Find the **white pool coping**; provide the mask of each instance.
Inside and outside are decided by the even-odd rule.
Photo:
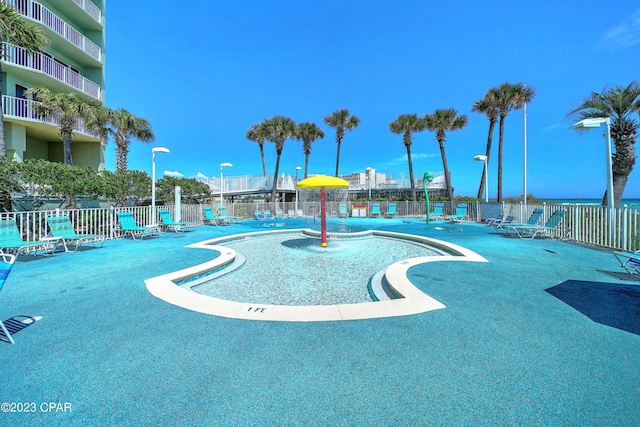
[[[409,315],[445,308],[444,304],[427,295],[414,286],[407,276],[407,271],[417,264],[433,262],[488,262],[485,258],[476,253],[458,245],[432,238],[407,234],[374,230],[355,233],[339,233],[339,235],[353,237],[369,235],[398,238],[420,242],[458,254],[453,255],[410,258],[390,265],[386,270],[387,282],[404,298],[364,303],[329,305],[297,306],[287,306],[256,303],[252,304],[225,300],[201,294],[176,284],[179,281],[232,262],[237,252],[222,244],[227,241],[252,238],[260,235],[286,233],[301,233],[315,235],[320,233],[309,229],[288,229],[246,233],[207,240],[186,246],[188,248],[198,248],[218,251],[221,255],[213,260],[177,271],[145,280],[146,287],[152,295],[166,302],[186,309],[205,314],[237,319],[269,321],[292,321],[296,322],[368,319]],[[328,238],[334,237],[336,233],[329,233]]]

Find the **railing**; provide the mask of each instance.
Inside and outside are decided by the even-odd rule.
[[[41,23],[98,61],[102,62],[101,55],[101,48],[47,8],[38,2],[31,0],[2,0],[7,4],[12,6],[20,12],[31,19]],[[88,1],[85,3],[92,3]]]
[[[5,117],[11,117],[32,120],[51,124],[57,126],[60,124],[58,118],[47,116],[41,116],[38,112],[37,106],[38,102],[32,100],[4,95],[2,97],[2,103],[3,113]],[[97,138],[99,137],[86,128],[81,120],[77,119],[74,125],[74,130]]]
[[[596,206],[544,204],[540,205],[502,204],[498,209],[506,215],[516,216],[515,222],[525,222],[535,208],[542,208],[544,213],[540,223],[544,223],[556,209],[567,209],[566,225],[570,229],[560,230],[556,235],[580,243],[617,250],[634,251],[640,249],[639,239],[640,233],[640,210],[627,208],[613,209],[611,218],[608,208]],[[117,211],[132,211],[139,225],[155,224],[159,222],[149,206],[128,208],[66,209],[6,213],[0,214],[0,219],[15,218],[25,240],[38,240],[47,235],[45,217],[55,215],[69,215],[78,232],[102,234],[110,238],[115,238],[118,227],[116,216]],[[284,216],[301,211],[306,218],[319,215],[320,202],[303,202],[269,203],[257,202],[230,203],[225,205],[228,214],[252,219],[256,211],[270,210],[275,215],[280,210]],[[326,203],[327,216],[336,217],[341,203],[347,204],[348,211],[355,204],[365,207],[367,215],[371,210],[372,203],[379,203],[382,217],[389,210],[389,203],[396,203],[397,216],[423,220],[425,216],[425,203],[408,201],[394,202],[373,202],[357,203],[332,201]],[[167,206],[175,220],[185,221],[202,225],[203,205],[181,205],[179,216],[174,206]],[[482,218],[481,211],[497,204],[488,204],[472,202],[468,204],[469,221],[478,221]],[[454,212],[456,203],[446,203],[445,212]],[[429,210],[433,210],[433,202]]]
[[[82,92],[96,99],[100,100],[100,86],[92,81],[84,77],[78,73],[56,61],[53,57],[38,52],[34,53],[30,53],[24,48],[3,42],[2,47],[2,60],[6,62],[24,67],[41,72],[50,76],[77,89]]]
[[[89,0],[73,0],[73,2],[83,9],[88,14],[93,18],[96,22],[101,23],[101,11],[94,3]]]

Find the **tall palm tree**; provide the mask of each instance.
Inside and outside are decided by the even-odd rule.
[[[458,115],[458,112],[453,108],[447,109],[436,109],[434,113],[425,115],[424,119],[427,129],[436,132],[436,139],[439,144],[443,165],[445,178],[449,199],[453,202],[453,190],[447,163],[444,144],[446,137],[446,132],[463,129],[468,124],[468,119],[466,115]]]
[[[484,113],[489,120],[489,126],[486,149],[487,166],[489,163],[494,129],[497,122],[498,112],[498,102],[499,94],[497,88],[489,88],[482,99],[475,101],[472,107],[472,112]],[[481,200],[486,178],[485,175],[486,169],[483,167],[477,198]]]
[[[266,139],[268,135],[268,130],[265,124],[265,121],[260,123],[254,124],[247,130],[245,135],[248,140],[255,142],[259,145],[260,152],[263,172],[264,181],[266,186],[267,180],[267,171],[265,158],[264,151],[264,144]]]
[[[638,121],[631,117],[632,114],[640,112],[640,85],[636,80],[625,86],[617,85],[611,88],[606,88],[600,93],[593,92],[579,103],[568,115],[573,119],[580,120],[587,118],[606,117],[611,117],[611,138],[614,142],[615,152],[612,157],[613,186],[614,206],[619,206],[630,174],[635,163],[634,145],[637,139],[637,132],[640,125]],[[606,190],[601,204],[606,205],[607,195]]]
[[[389,126],[390,131],[397,134],[403,134],[403,142],[407,151],[407,158],[409,167],[410,183],[413,201],[417,200],[415,188],[411,154],[412,137],[412,133],[422,132],[425,128],[425,121],[416,114],[402,114],[395,120],[390,123]]]
[[[129,149],[130,139],[134,138],[142,142],[151,142],[155,140],[151,125],[146,119],[137,117],[124,108],[118,108],[116,111],[109,110],[109,124],[114,135],[116,144],[116,171],[127,171],[127,160]]]
[[[95,100],[82,98],[75,93],[56,93],[45,87],[31,88],[27,92],[28,96],[32,96],[39,101],[37,108],[39,113],[56,119],[59,125],[60,131],[60,136],[63,142],[64,158],[64,163],[69,164],[73,164],[72,153],[72,139],[74,128],[78,120],[82,120],[86,128],[103,136],[105,135],[104,128],[108,120],[108,116],[107,111],[100,102]]]
[[[305,155],[304,178],[307,178],[308,174],[308,163],[309,157],[311,150],[312,143],[318,139],[324,138],[325,134],[323,130],[318,127],[315,123],[303,122],[297,126],[296,139],[303,141],[303,152]]]
[[[497,101],[497,105],[500,118],[499,125],[499,138],[498,161],[498,183],[497,202],[502,202],[502,181],[503,159],[504,135],[504,122],[509,113],[513,110],[517,110],[521,108],[535,97],[535,89],[528,87],[522,83],[513,84],[506,82],[497,87],[499,95]]]
[[[7,42],[21,47],[31,53],[40,51],[49,45],[49,40],[44,34],[41,28],[26,19],[14,8],[0,1],[0,58],[4,57],[4,47],[3,43]],[[6,142],[5,138],[3,108],[0,108],[0,156],[6,156]],[[0,100],[2,100],[2,67],[0,62]]]
[[[356,116],[351,116],[346,108],[341,110],[338,110],[327,116],[324,119],[325,124],[336,129],[337,154],[336,159],[336,167],[335,176],[338,177],[339,171],[339,165],[341,142],[344,137],[345,131],[352,131],[359,125],[360,119]]]
[[[265,120],[264,123],[268,132],[266,139],[274,143],[275,145],[277,155],[273,181],[271,201],[275,202],[276,198],[277,180],[281,155],[287,138],[294,138],[296,134],[296,125],[294,121],[287,117],[277,115],[273,117]]]

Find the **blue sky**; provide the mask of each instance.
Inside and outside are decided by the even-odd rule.
[[[296,122],[311,121],[325,129],[325,138],[314,143],[310,159],[310,173],[335,173],[336,144],[334,130],[323,124],[323,117],[344,107],[362,120],[358,128],[344,136],[340,158],[340,174],[353,173],[371,167],[381,172],[409,172],[402,137],[389,131],[388,124],[403,113],[431,114],[435,109],[453,107],[470,118],[466,129],[449,133],[445,147],[456,195],[476,195],[483,165],[472,158],[485,152],[488,123],[486,116],[471,112],[471,106],[489,88],[504,82],[524,82],[538,92],[527,108],[527,192],[542,198],[601,198],[606,185],[606,162],[603,132],[596,130],[579,134],[571,129],[568,111],[591,92],[640,79],[640,4],[635,0],[613,0],[605,4],[597,0],[529,1],[498,0],[490,2],[466,0],[452,2],[356,0],[302,1],[223,1],[195,0],[177,5],[167,1],[107,1],[106,105],[112,108],[122,107],[151,122],[157,141],[152,145],[132,142],[128,168],[151,172],[151,146],[167,146],[172,152],[156,157],[157,170],[177,172],[186,177],[218,176],[220,162],[232,162],[225,175],[262,174],[258,145],[245,139],[245,131],[253,124],[275,115],[289,116]],[[521,196],[523,185],[523,110],[512,112],[505,122],[503,196]],[[444,170],[434,132],[414,134],[412,152],[415,175]],[[294,175],[296,166],[305,166],[301,142],[287,139],[279,171]],[[640,198],[640,165],[635,166],[627,185],[624,198]],[[497,195],[497,128],[489,172],[490,197]],[[264,144],[268,171],[273,174],[276,156],[273,143]],[[115,143],[107,146],[107,169],[115,170]]]

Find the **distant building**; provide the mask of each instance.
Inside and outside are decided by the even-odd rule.
[[[23,48],[3,42],[2,57],[2,104],[8,156],[19,162],[29,158],[39,158],[59,162],[63,162],[63,148],[57,124],[41,119],[35,112],[34,101],[26,98],[25,91],[30,88],[44,86],[55,92],[75,92],[84,97],[104,102],[105,64],[104,12],[106,0],[1,0],[6,4],[13,6],[29,20],[42,27],[51,44],[44,52],[29,55]],[[105,167],[105,142],[85,130],[79,122],[73,136],[73,154],[74,164],[101,170]]]

